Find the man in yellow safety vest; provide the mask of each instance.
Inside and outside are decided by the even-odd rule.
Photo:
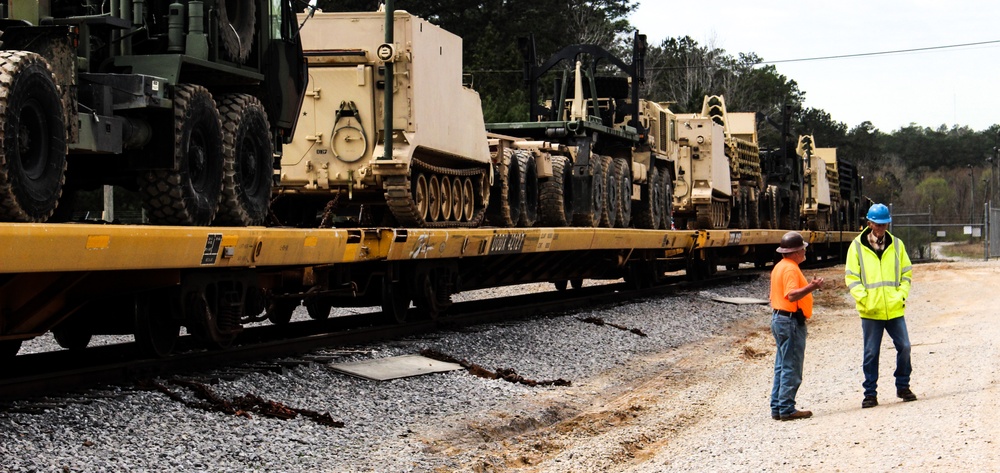
[[[877,407],[877,382],[879,371],[879,357],[883,332],[888,333],[892,340],[896,351],[896,369],[894,373],[897,396],[904,401],[915,401],[918,397],[910,390],[911,360],[911,346],[904,317],[905,303],[910,291],[912,276],[912,265],[902,240],[886,231],[892,219],[888,207],[879,203],[871,206],[867,214],[868,226],[852,242],[848,250],[845,273],[845,282],[856,303],[862,325],[864,347],[863,351],[864,395],[862,408]]]

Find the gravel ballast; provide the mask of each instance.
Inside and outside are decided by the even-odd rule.
[[[717,334],[734,322],[751,317],[766,317],[768,309],[762,305],[734,305],[710,301],[711,295],[766,298],[767,277],[749,283],[535,319],[474,327],[374,345],[344,347],[347,354],[334,362],[358,361],[434,350],[490,369],[511,368],[523,377],[539,381],[562,379],[573,383],[574,389],[556,386],[536,387],[477,377],[464,370],[379,382],[355,378],[337,372],[324,363],[301,364],[284,373],[254,372],[230,379],[224,376],[209,387],[226,400],[249,394],[292,407],[327,413],[344,427],[325,426],[303,415],[286,421],[250,413],[249,417],[192,409],[160,392],[129,387],[105,388],[122,391],[116,395],[99,396],[89,404],[72,403],[35,414],[0,410],[0,471],[344,471],[449,471],[463,468],[462,457],[438,451],[426,439],[461,430],[485,417],[502,413],[529,424],[559,419],[559,410],[541,414],[531,405],[537,397],[558,398],[561,392],[579,393],[587,379],[617,370],[627,380],[630,359],[664,351]],[[647,336],[579,320],[596,316],[610,323],[641,330]],[[492,290],[493,296],[552,288],[548,285]],[[190,389],[160,381],[182,397],[195,400]],[[28,352],[49,349],[42,338],[24,346]],[[565,400],[566,410],[572,410],[575,398]]]

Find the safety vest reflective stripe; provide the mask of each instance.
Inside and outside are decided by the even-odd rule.
[[[871,289],[881,287],[899,287],[902,280],[911,281],[909,277],[904,278],[901,273],[910,271],[913,265],[909,265],[904,268],[900,269],[900,245],[896,244],[892,245],[895,252],[895,281],[885,281],[868,284],[865,269],[865,260],[862,250],[862,245],[859,239],[855,239],[853,243],[854,244],[860,267],[860,275],[848,270],[845,272],[849,275],[860,277],[860,282],[867,289]],[[855,283],[847,287],[849,288],[854,287]]]

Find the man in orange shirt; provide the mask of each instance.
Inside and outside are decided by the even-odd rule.
[[[812,316],[813,297],[811,293],[822,285],[824,279],[815,277],[808,283],[799,266],[805,259],[805,252],[808,244],[798,232],[791,231],[782,236],[779,248],[775,250],[783,255],[782,260],[776,264],[771,274],[770,289],[770,303],[773,309],[771,327],[776,344],[773,387],[770,402],[772,418],[776,420],[791,420],[811,417],[811,411],[795,409],[795,396],[802,380],[804,354],[807,332],[805,321]]]

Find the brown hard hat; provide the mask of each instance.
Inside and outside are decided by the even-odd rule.
[[[783,235],[781,239],[779,248],[775,249],[778,253],[792,253],[800,250],[804,250],[808,245],[804,240],[801,234],[794,231],[790,231]]]

